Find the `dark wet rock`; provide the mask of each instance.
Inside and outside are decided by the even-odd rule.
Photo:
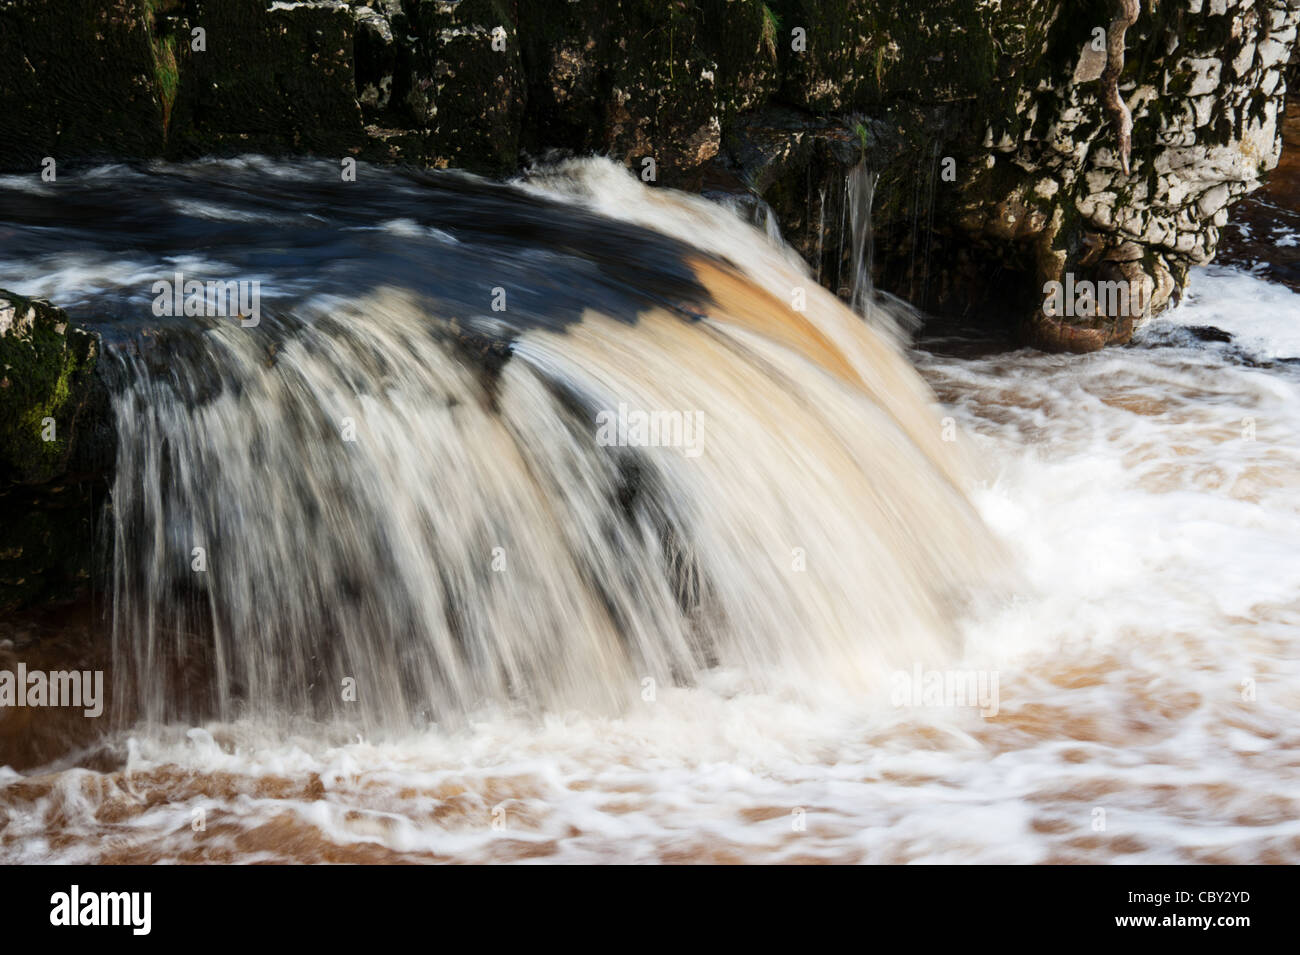
[[[62,0],[57,5],[45,0],[0,0],[0,119],[4,128],[3,168],[14,171],[37,172],[45,157],[80,160],[156,156],[164,149],[163,95],[167,70],[161,65],[149,19],[138,0]]]
[[[567,4],[541,3],[523,5],[519,11],[521,54],[527,80],[527,103],[523,147],[537,154],[552,148],[578,153],[598,148],[604,101],[609,94],[607,16],[598,0],[581,0]]]
[[[409,91],[409,59],[405,38],[409,29],[409,24],[398,0],[371,0],[366,4],[354,6],[354,50],[357,99],[367,122],[396,114],[395,107]]]
[[[510,5],[502,0],[411,0],[407,3],[414,40],[413,67],[407,101],[414,121],[428,132],[426,160],[430,165],[468,168],[491,174],[504,174],[516,168],[525,89],[520,50],[520,37]]]
[[[783,34],[779,16],[769,4],[732,0],[701,0],[699,7],[706,48],[710,50],[716,62],[715,86],[720,117],[724,125],[747,112],[761,108],[776,97],[780,84],[780,53]]]
[[[168,153],[174,157],[247,152],[299,152],[341,156],[361,150],[365,138],[354,70],[353,13],[347,3],[326,1],[268,4],[263,0],[197,0],[175,6],[184,12],[172,20],[175,52],[179,71],[178,90],[169,128]],[[203,31],[203,50],[195,50],[195,28]]]
[[[13,487],[0,491],[0,511],[4,524],[0,532],[0,610],[9,610],[38,604],[61,603],[77,599],[91,587],[91,577],[97,562],[95,548],[96,502],[90,482],[69,482],[40,488]]]
[[[1229,343],[1234,339],[1231,334],[1214,326],[1186,326],[1186,330],[1200,342]]]
[[[790,103],[820,113],[870,109],[898,99],[939,103],[1004,93],[1007,79],[1017,72],[1032,72],[1037,65],[1034,47],[1058,13],[1058,4],[1036,0],[937,2],[924,7],[914,3],[871,0],[776,0],[770,5],[778,15],[783,74],[782,95]],[[797,29],[804,31],[802,49],[798,49]]]
[[[106,393],[95,377],[98,342],[93,335],[72,325],[62,310],[0,289],[0,610],[40,600],[72,598],[88,583],[92,556],[92,483],[82,472],[106,466],[106,444],[110,444]]]
[[[718,155],[725,122],[770,100],[779,82],[773,19],[762,3],[717,1],[661,3],[653,0],[580,0],[567,4],[543,3],[520,6],[520,32],[529,91],[524,145],[536,155],[557,147],[570,152],[600,152],[619,158],[647,181],[688,186],[704,164]]]

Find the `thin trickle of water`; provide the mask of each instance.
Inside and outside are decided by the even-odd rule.
[[[912,198],[913,220],[910,238],[908,281],[908,301],[917,301],[916,280],[916,258],[919,235],[918,229],[920,217],[921,189],[921,180],[918,176],[913,182],[913,194]]]
[[[937,176],[940,159],[937,141],[933,147],[928,179],[927,202],[927,214],[924,234],[925,238],[925,249],[921,281],[916,293],[909,299],[914,305],[923,310],[929,305],[931,293],[929,279],[934,235],[934,224]]]
[[[840,194],[839,229],[836,258],[836,281],[834,287],[837,293],[843,296],[846,289],[843,279],[844,246],[845,234],[848,224],[848,188],[846,180],[838,184]]]
[[[872,304],[873,283],[871,271],[873,266],[872,226],[871,219],[875,188],[879,174],[866,166],[865,162],[860,162],[847,175],[845,189],[850,212],[851,232],[851,258],[853,272],[849,304],[855,312],[867,316]]]
[[[820,286],[822,280],[825,230],[825,213],[826,191],[824,186],[818,190],[818,212],[816,234],[816,250],[814,260],[814,278]]]

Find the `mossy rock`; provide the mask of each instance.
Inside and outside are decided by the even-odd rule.
[[[111,465],[112,431],[105,388],[96,375],[98,338],[72,325],[62,311],[48,304],[0,290],[0,610],[75,598],[89,585],[94,559],[95,496],[102,502],[103,479]]]
[[[62,311],[46,303],[0,290],[0,484],[46,482],[64,472],[72,452],[79,419],[92,397],[93,374],[98,351],[97,337],[72,325]]]

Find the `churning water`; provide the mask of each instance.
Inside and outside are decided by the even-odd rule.
[[[973,349],[944,341],[908,353],[883,303],[866,323],[816,286],[793,254],[716,204],[640,185],[608,162],[586,161],[541,171],[516,187],[368,169],[345,185],[329,165],[250,160],[171,167],[107,167],[56,188],[3,182],[17,237],[0,257],[0,286],[52,298],[105,335],[118,434],[111,525],[112,730],[107,742],[36,770],[0,769],[0,857],[8,861],[1296,861],[1300,726],[1300,328],[1295,294],[1228,269],[1197,273],[1191,303],[1145,326],[1133,347],[1079,357]],[[150,283],[173,275],[261,282],[262,320],[154,318]]]

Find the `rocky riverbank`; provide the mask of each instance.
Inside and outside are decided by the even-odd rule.
[[[1287,64],[1295,41],[1300,0],[1003,0],[939,0],[935,3],[784,0],[532,0],[322,0],[293,3],[245,0],[67,0],[56,9],[40,0],[1,0],[0,5],[0,110],[10,130],[2,165],[32,175],[86,161],[243,153],[314,154],[508,175],[529,161],[558,154],[609,153],[647,181],[766,200],[787,240],[810,260],[823,284],[844,291],[855,272],[853,230],[869,198],[848,173],[860,164],[869,175],[875,283],[933,312],[1014,316],[1024,337],[1048,348],[1085,350],[1127,340],[1134,319],[1159,310],[1178,294],[1189,268],[1213,257],[1230,204],[1255,188],[1278,161]],[[1070,275],[1074,280],[1125,282],[1135,299],[1123,313],[1046,317],[1042,308],[1043,285]]]

